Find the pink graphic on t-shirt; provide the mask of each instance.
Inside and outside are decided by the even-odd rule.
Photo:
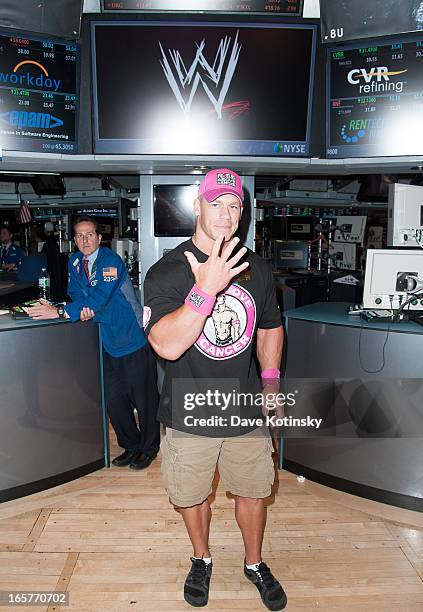
[[[144,306],[143,309],[143,328],[145,329],[147,326],[151,317],[151,308],[147,306]]]
[[[222,360],[234,357],[244,351],[251,343],[255,329],[256,315],[256,305],[250,293],[241,286],[234,284],[229,286],[225,292],[218,295],[212,314],[207,319],[202,332],[195,344],[196,348],[206,356],[215,360]]]

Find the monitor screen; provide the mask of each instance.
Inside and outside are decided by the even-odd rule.
[[[308,215],[289,215],[284,217],[276,215],[272,217],[271,224],[271,239],[274,240],[288,241],[311,240],[314,238],[314,233],[315,217]]]
[[[423,9],[421,0],[325,0],[320,2],[321,30],[322,42],[340,42],[363,38],[370,38],[420,30],[423,25]]]
[[[77,152],[77,136],[76,132],[78,101],[79,71],[79,46],[73,42],[68,44],[54,40],[23,36],[11,36],[1,31],[0,36],[0,146],[6,150],[46,153],[60,153],[71,154]]]
[[[0,27],[15,29],[19,31],[35,32],[46,35],[61,37],[67,39],[74,39],[79,37],[81,18],[83,0],[1,0],[0,5]]]
[[[423,310],[423,298],[421,290],[417,289],[415,299],[408,290],[408,279],[412,277],[423,282],[423,250],[379,249],[367,250],[364,291],[363,298],[363,307],[373,309],[396,309],[402,306],[411,295],[412,299],[405,310]]]
[[[353,215],[355,216],[337,216],[335,222],[333,238],[333,242],[341,242],[362,244],[364,239],[367,217],[365,216]]]
[[[93,57],[95,152],[102,154],[169,154],[287,156],[305,156],[309,154],[311,102],[312,98],[316,26],[302,25],[237,23],[170,22],[96,22],[92,23],[93,39]]]
[[[160,11],[171,12],[234,13],[253,13],[279,15],[300,16],[302,10],[303,0],[241,0],[198,0],[102,0],[102,8],[103,12],[156,12]]]
[[[198,193],[198,185],[155,185],[153,188],[154,212],[154,235],[161,237],[177,237],[192,236],[194,232],[195,220],[193,205]]]
[[[282,241],[274,240],[273,265],[278,269],[306,269],[308,266],[308,246],[307,242]]]
[[[312,216],[299,215],[293,216],[286,216],[287,228],[287,239],[290,240],[312,240],[314,237],[314,232],[315,218]]]
[[[386,156],[421,155],[423,138],[423,124],[421,120],[423,107],[423,36],[402,41],[379,44],[369,43],[365,46],[331,49],[328,54],[327,158]]]
[[[356,244],[342,243],[337,243],[333,242],[329,248],[329,256],[335,269],[356,270],[357,266],[357,249]]]

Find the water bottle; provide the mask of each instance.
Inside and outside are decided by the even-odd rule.
[[[40,299],[50,300],[50,277],[48,273],[46,268],[42,268],[38,279],[39,295]]]

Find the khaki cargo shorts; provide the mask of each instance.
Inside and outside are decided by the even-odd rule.
[[[167,427],[161,443],[162,464],[161,469],[164,477],[166,490],[173,504],[180,507],[188,507],[202,503],[211,493],[216,466],[218,466],[221,480],[226,490],[237,496],[253,498],[264,498],[270,495],[275,476],[274,463],[272,457],[273,447],[271,438],[267,430],[261,432],[257,430],[241,436],[224,438],[210,438],[179,432]]]

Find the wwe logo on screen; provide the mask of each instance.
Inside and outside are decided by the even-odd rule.
[[[187,70],[179,51],[168,49],[166,53],[159,41],[159,45],[162,53],[161,66],[177,101],[185,114],[189,112],[198,87],[200,83],[214,107],[219,119],[222,119],[222,108],[236,68],[242,46],[238,42],[238,31],[232,44],[232,38],[227,36],[221,39],[217,53],[212,65],[210,65],[203,54],[206,44],[204,38],[200,44],[196,43],[197,51],[189,70]],[[213,92],[218,93],[216,97]]]

